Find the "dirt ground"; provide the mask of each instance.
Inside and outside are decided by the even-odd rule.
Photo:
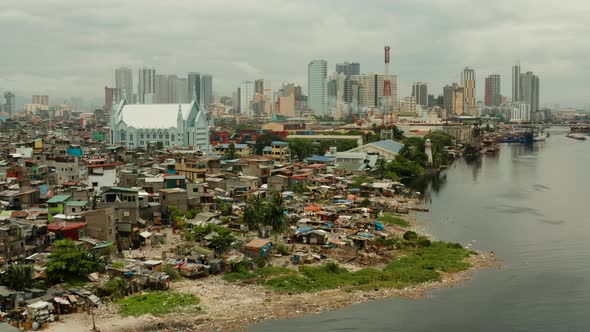
[[[115,305],[108,305],[96,310],[95,319],[97,328],[102,331],[217,331],[240,330],[255,322],[273,319],[288,319],[322,312],[364,302],[395,296],[417,299],[427,296],[428,291],[437,288],[455,286],[469,279],[477,269],[502,266],[495,258],[486,253],[469,258],[474,267],[461,273],[443,275],[442,281],[428,283],[400,290],[394,289],[382,289],[366,292],[346,292],[339,290],[329,290],[315,293],[295,294],[278,294],[257,285],[240,285],[228,283],[222,280],[220,276],[212,276],[203,279],[182,281],[171,284],[171,288],[181,292],[192,293],[201,298],[200,310],[195,309],[191,315],[174,313],[161,317],[146,315],[139,317],[122,317],[117,314]],[[47,331],[63,332],[92,330],[92,320],[90,314],[82,313],[63,316],[62,321],[52,323]]]

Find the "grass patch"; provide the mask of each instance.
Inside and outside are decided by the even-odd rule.
[[[410,227],[411,225],[410,223],[403,219],[390,213],[383,213],[383,215],[378,218],[378,220],[385,224],[393,225],[397,225],[403,227]]]
[[[443,242],[433,242],[429,247],[407,248],[400,251],[403,256],[389,263],[383,270],[374,268],[366,268],[353,272],[349,271],[335,263],[329,263],[318,266],[303,266],[297,271],[282,268],[265,268],[250,272],[231,273],[224,276],[225,280],[232,282],[255,282],[275,291],[298,293],[319,291],[329,289],[341,288],[348,291],[359,290],[369,290],[383,288],[402,288],[431,281],[437,281],[441,279],[441,272],[459,272],[469,268],[471,264],[464,261],[471,253],[461,247],[454,244]]]
[[[192,294],[179,293],[172,291],[154,291],[149,293],[132,295],[117,302],[120,305],[119,312],[122,316],[140,316],[145,314],[149,314],[157,316],[179,311],[181,309],[185,309],[189,307],[198,305],[200,301],[199,298]]]

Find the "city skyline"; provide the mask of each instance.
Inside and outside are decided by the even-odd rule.
[[[272,6],[256,1],[229,5],[224,2],[188,3],[170,8],[153,1],[149,7],[137,2],[102,2],[91,7],[70,10],[73,1],[61,0],[54,3],[33,5],[9,0],[8,9],[0,15],[0,26],[10,38],[6,39],[5,60],[0,66],[0,90],[13,92],[19,96],[46,94],[56,101],[68,97],[100,98],[104,85],[113,86],[112,69],[124,66],[135,69],[154,66],[158,72],[181,74],[197,67],[215,76],[213,91],[229,96],[237,84],[243,80],[268,79],[276,88],[284,82],[293,82],[307,88],[306,64],[315,58],[328,60],[330,74],[336,63],[351,61],[360,63],[363,73],[382,72],[382,45],[391,45],[391,73],[398,75],[399,96],[410,96],[412,82],[428,81],[431,93],[440,94],[448,82],[459,81],[458,72],[467,65],[478,73],[477,86],[484,87],[484,78],[493,72],[509,78],[514,60],[521,59],[523,66],[542,77],[541,105],[557,103],[567,106],[581,106],[588,103],[583,83],[590,67],[584,54],[588,47],[581,43],[575,43],[567,47],[554,47],[557,40],[582,34],[589,28],[580,26],[580,13],[590,10],[590,5],[581,2],[576,6],[552,4],[550,10],[542,4],[530,7],[527,1],[485,3],[469,18],[451,19],[459,14],[464,1],[424,3],[420,1],[402,5],[374,1],[374,5],[347,3],[337,6],[332,2],[279,2]],[[429,39],[419,45],[407,42],[414,37],[390,32],[401,31],[409,25],[417,26],[417,33]],[[261,17],[248,25],[248,33],[268,32],[268,37],[255,40],[238,37],[245,23],[253,16]],[[150,31],[139,31],[137,22],[154,18]],[[46,38],[38,40],[34,26],[43,21]],[[280,47],[269,49],[261,45],[278,40],[289,40]],[[182,32],[205,28],[214,33],[197,35]],[[510,86],[504,83],[501,95],[510,96]],[[76,31],[79,35],[61,35],[63,31]],[[50,24],[45,21],[48,14],[56,18]],[[491,47],[490,41],[501,43],[503,47]],[[36,54],[42,49],[44,56],[41,62]],[[502,8],[514,8],[509,13]],[[327,13],[326,8],[337,8]],[[458,42],[469,38],[469,43]]]

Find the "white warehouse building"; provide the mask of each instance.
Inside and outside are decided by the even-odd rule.
[[[189,147],[211,153],[209,137],[209,124],[206,112],[194,101],[187,104],[127,104],[124,99],[113,105],[110,115],[110,144],[118,144],[128,147],[147,147],[149,143],[160,143],[164,148],[183,147]]]

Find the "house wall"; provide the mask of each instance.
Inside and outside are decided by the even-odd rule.
[[[94,238],[105,241],[113,242],[114,243],[116,239],[115,220],[116,216],[114,207],[106,208],[86,211],[85,215],[87,224],[87,235]]]

